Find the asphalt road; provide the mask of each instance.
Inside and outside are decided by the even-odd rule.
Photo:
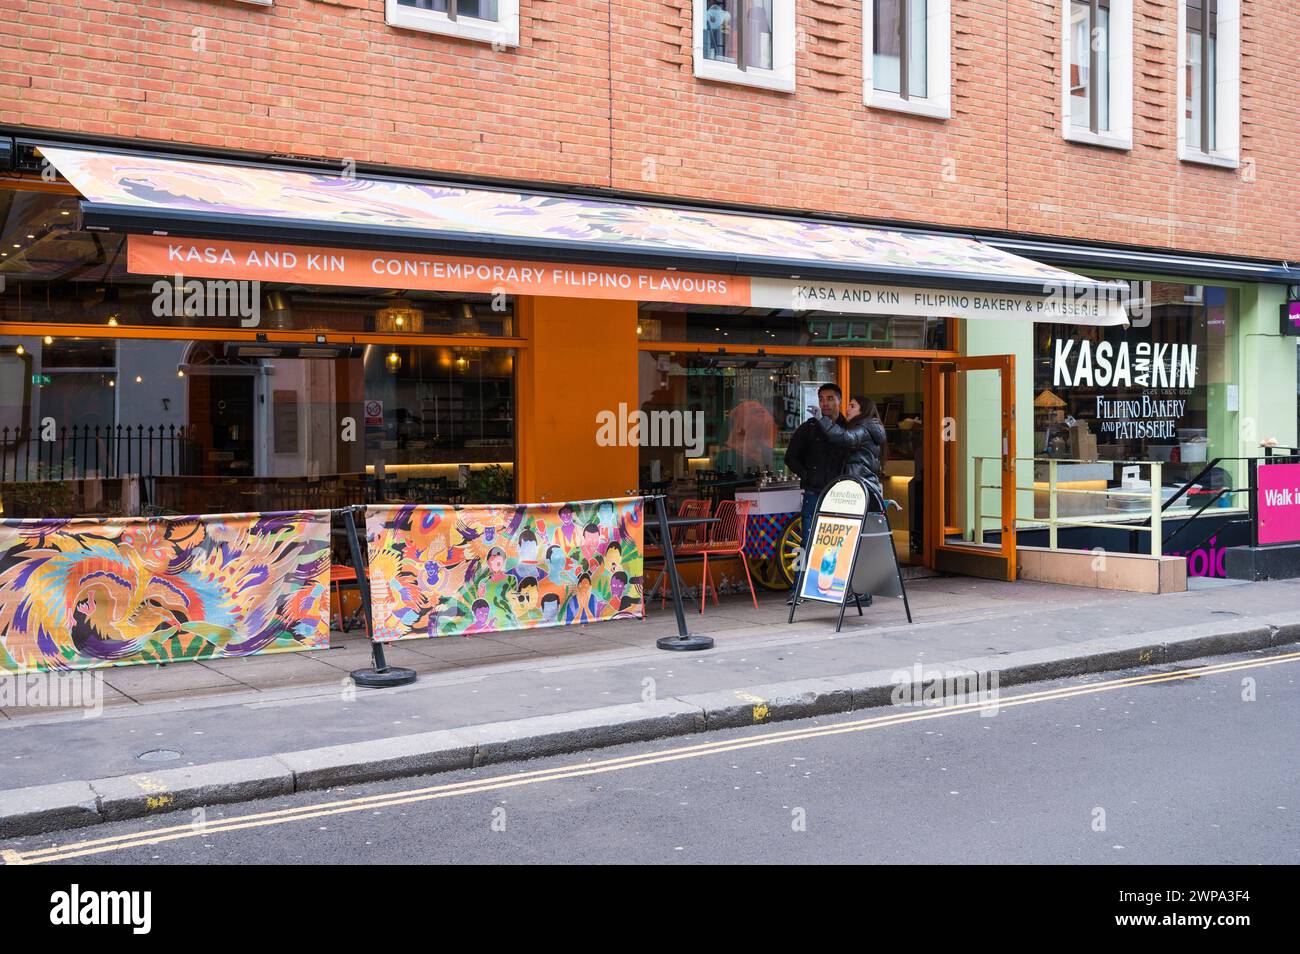
[[[767,725],[423,778],[337,789],[234,805],[1,843],[8,861],[159,864],[384,862],[429,864],[565,862],[682,863],[1133,863],[1300,863],[1300,660],[1248,655],[1003,689],[998,710],[913,706]],[[1204,668],[1208,670],[1187,679],[1178,673]]]

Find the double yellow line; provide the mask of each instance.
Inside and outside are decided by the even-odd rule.
[[[541,783],[564,780],[795,741],[801,741],[989,710],[1039,703],[1145,685],[1196,678],[1300,661],[1300,651],[1287,654],[1165,673],[1156,673],[1096,683],[911,711],[822,726],[774,732],[738,739],[728,739],[609,759],[370,796],[338,800],[226,818],[210,822],[181,825],[85,841],[27,852],[5,849],[0,852],[6,864],[33,864],[60,861],[191,838],[205,838],[222,833],[309,820],[354,812],[379,810],[437,799],[481,793]]]

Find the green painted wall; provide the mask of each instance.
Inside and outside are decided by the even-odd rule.
[[[1285,287],[1277,285],[1251,285],[1242,287],[1237,356],[1238,379],[1241,383],[1239,423],[1239,456],[1259,454],[1259,441],[1273,436],[1281,445],[1297,446],[1297,339],[1280,335],[1280,309],[1285,300]]]
[[[973,457],[1001,457],[1000,374],[991,370],[966,373],[962,410],[957,421],[959,509],[958,519],[968,540],[973,532],[974,496]],[[969,355],[1015,354],[1016,380],[1016,453],[1018,457],[1033,457],[1033,325],[1024,321],[991,320],[964,320],[962,332],[963,353]],[[984,491],[982,513],[996,516],[1000,507],[1000,493],[997,489]],[[1031,490],[1018,492],[1018,517],[1033,517],[1033,495]],[[1034,466],[1027,460],[1017,464],[1017,487],[1031,487]],[[985,461],[981,482],[991,486],[999,484],[999,469],[996,461]],[[986,519],[985,530],[996,529],[997,523]]]

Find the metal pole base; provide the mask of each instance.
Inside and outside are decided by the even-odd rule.
[[[413,670],[399,667],[389,667],[381,670],[373,668],[355,670],[350,673],[351,677],[357,686],[367,688],[387,688],[405,685],[415,682],[418,674]]]
[[[710,649],[714,647],[714,639],[704,635],[688,635],[686,636],[665,636],[657,640],[656,644],[659,649],[671,651],[693,651]]]

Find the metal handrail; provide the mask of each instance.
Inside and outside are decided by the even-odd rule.
[[[1249,492],[1249,489],[1242,490],[1225,488],[1221,489],[1184,522],[1167,538],[1162,541],[1162,549],[1166,547],[1179,537],[1185,530],[1194,525],[1195,521],[1202,515],[1204,511],[1216,501],[1226,495],[1235,495],[1236,493]],[[1204,542],[1203,538],[1196,546]],[[1219,532],[1218,528],[1211,532]],[[1227,525],[1222,523],[1220,527]]]
[[[1058,517],[1057,512],[1057,501],[1059,493],[1069,493],[1079,495],[1098,495],[1114,498],[1148,500],[1150,505],[1150,515],[1147,519],[1152,524],[1152,554],[1158,556],[1162,554],[1162,541],[1159,529],[1162,510],[1163,485],[1161,481],[1162,461],[1109,461],[1053,458],[1015,457],[1012,462],[1048,463],[1048,514],[1047,521],[1050,549],[1058,549],[1058,530],[1059,526],[1123,530],[1135,533],[1147,528],[1145,524],[1136,526],[1125,523],[1109,523]],[[1149,470],[1150,489],[1145,491],[1120,489],[1102,491],[1078,489],[1058,490],[1057,485],[1057,466],[1061,463],[1095,463],[1122,466],[1146,466]],[[975,518],[974,529],[976,540],[983,541],[983,520],[994,515],[983,514],[982,504],[983,490],[989,489],[1000,490],[1000,485],[984,485],[982,477],[983,462],[989,460],[1003,464],[1004,458],[997,456],[973,456],[975,490]],[[1024,486],[1016,484],[1015,491],[1042,492],[1038,486]],[[1013,523],[1039,522],[1038,518],[1024,518],[1012,514]]]
[[[1205,476],[1222,462],[1226,460],[1243,460],[1249,458],[1220,456],[1207,463],[1196,476],[1183,484],[1180,488],[1164,505],[1161,510],[1166,509],[1175,501],[1183,496]]]
[[[1162,544],[1166,546],[1192,525],[1213,503],[1226,495],[1235,496],[1241,493],[1247,494],[1247,505],[1250,516],[1252,546],[1257,544],[1257,468],[1260,461],[1273,462],[1275,456],[1285,460],[1294,460],[1300,456],[1300,448],[1264,445],[1263,456],[1221,456],[1208,463],[1197,475],[1183,485],[1161,509],[1167,508],[1176,500],[1183,496],[1207,474],[1224,461],[1246,461],[1248,470],[1248,486],[1244,488],[1222,488],[1198,508],[1194,514]],[[1289,451],[1287,454],[1275,455],[1278,450]]]

